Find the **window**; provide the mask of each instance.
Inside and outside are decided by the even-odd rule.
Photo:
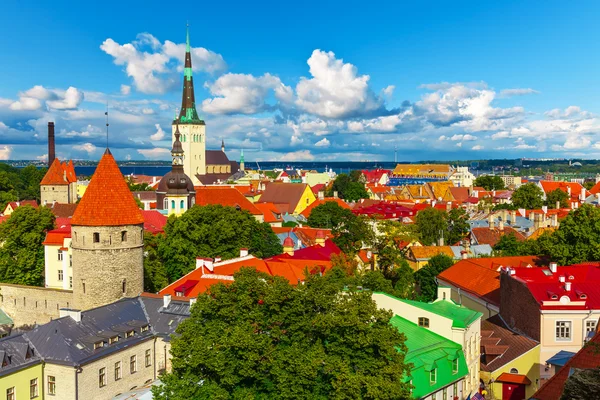
[[[98,232],[94,232],[93,235],[93,243],[99,243],[100,241],[100,234]]]
[[[103,387],[106,386],[106,368],[100,368],[99,371],[99,387]]]
[[[516,374],[520,373],[517,371],[519,370],[515,368],[511,368],[509,372],[512,374]]]
[[[590,333],[591,332],[595,332],[596,328],[597,321],[593,320],[589,321],[586,321],[586,325],[585,332],[586,337],[588,337]]]
[[[72,259],[72,255],[70,255],[69,258],[69,266],[72,267],[73,265]]]
[[[48,376],[48,394],[51,395],[55,395],[56,393],[56,381],[54,376]]]
[[[148,348],[145,352],[145,365],[146,367],[150,367],[151,365],[151,350],[149,349]]]
[[[453,386],[453,395],[454,397],[458,397],[457,394],[458,394],[458,390],[457,383],[454,383]]]
[[[571,322],[569,321],[557,321],[556,324],[556,340],[570,340],[571,338]]]
[[[163,201],[163,209],[168,209],[168,199],[165,198]]]
[[[109,344],[112,344],[118,342],[119,338],[119,336],[115,336],[110,338],[109,339]]]
[[[437,377],[437,372],[435,368],[430,371],[430,383],[432,384],[436,383]]]
[[[60,269],[58,271],[58,281],[63,281],[63,271],[64,270]]]
[[[429,319],[425,317],[419,317],[418,320],[418,324],[420,327],[429,328]]]
[[[184,209],[185,208],[184,204],[184,200],[181,200],[180,203],[180,209]]]
[[[171,200],[171,209],[175,209],[175,201],[173,200]]]
[[[125,278],[122,282],[122,293],[125,294],[126,292],[126,282]]]
[[[126,336],[124,337],[129,338],[134,336],[134,332],[135,331],[131,330],[126,332]]]
[[[32,399],[38,397],[38,380],[39,379],[35,378],[31,380],[30,381],[30,398]]]
[[[127,231],[122,231],[121,234],[121,241],[123,242],[127,242]]]
[[[452,370],[453,374],[456,374],[458,371],[459,361],[457,357],[456,359],[452,360]]]
[[[85,295],[86,291],[86,288],[85,283],[83,280],[82,285],[83,292]]]
[[[99,341],[99,342],[94,343],[94,350],[98,349],[103,347],[104,343],[103,341]]]
[[[145,332],[149,330],[149,325],[145,325],[140,328],[140,332]]]
[[[69,277],[69,288],[72,289],[73,287],[73,277],[71,277],[73,276]]]
[[[130,357],[130,373],[132,374],[136,372],[137,372],[137,362],[136,355],[134,355]]]
[[[119,361],[115,363],[114,368],[115,381],[119,380],[122,378],[121,365],[121,361]]]
[[[63,261],[63,253],[60,249],[58,252],[58,261]]]
[[[447,400],[448,396],[447,398],[447,388],[444,388],[443,391],[443,400]]]
[[[15,388],[13,387],[11,387],[7,389],[6,393],[7,397],[6,395],[7,400],[16,400],[15,393]]]

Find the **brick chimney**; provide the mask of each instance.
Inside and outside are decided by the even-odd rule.
[[[48,166],[50,166],[53,162],[55,158],[55,135],[54,122],[48,122]]]

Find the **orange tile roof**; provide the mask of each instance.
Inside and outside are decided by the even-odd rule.
[[[568,189],[571,189],[571,198],[578,198],[584,188],[581,184],[574,182],[550,181],[540,181],[540,184],[545,194],[547,194],[557,189],[559,189],[564,192],[568,193]]]
[[[66,228],[60,228],[52,230],[47,232],[45,240],[42,244],[45,245],[58,246],[62,246],[65,238],[71,238],[71,231],[70,226]]]
[[[28,205],[33,207],[34,208],[38,208],[38,205],[36,200],[25,200],[21,201],[16,201],[18,202],[12,201],[10,202],[6,205],[10,205],[13,210],[21,206],[25,206]]]
[[[530,379],[525,375],[519,374],[514,374],[504,372],[496,380],[496,382],[508,383],[526,385],[530,385],[531,383]]]
[[[595,194],[600,193],[600,181],[594,185],[589,191],[591,194]]]
[[[196,193],[196,204],[201,206],[208,205],[218,205],[235,207],[237,206],[253,215],[262,215],[262,212],[239,191],[235,188],[224,186],[201,186],[195,187]]]
[[[346,202],[339,198],[329,197],[327,198],[322,199],[324,200],[317,200],[312,203],[304,210],[300,213],[306,218],[308,218],[313,209],[318,206],[322,204],[324,204],[328,202],[335,202],[341,207],[345,209],[351,209],[351,208]]]
[[[541,236],[546,233],[551,233],[558,229],[556,228],[558,227],[543,227],[539,228],[531,234],[528,238],[528,239],[533,240],[537,239]]]
[[[71,220],[71,225],[94,226],[118,226],[144,224],[144,219],[120,170],[110,151],[106,149],[86,190]]]
[[[511,227],[504,227],[503,231],[498,228],[481,227],[471,228],[471,233],[475,238],[478,244],[488,244],[493,247],[495,246],[503,235],[512,234],[515,236],[518,241],[523,241],[526,239],[524,235]]]
[[[281,213],[277,207],[272,203],[257,203],[253,205],[264,215],[264,222],[269,223],[279,222],[283,222],[281,215]]]
[[[408,250],[413,254],[414,258],[418,260],[429,259],[439,254],[443,254],[448,256],[454,259],[454,254],[450,246],[413,246]]]
[[[74,168],[73,162],[70,160],[62,163],[57,159],[55,159],[40,183],[40,185],[67,185],[77,180]]]

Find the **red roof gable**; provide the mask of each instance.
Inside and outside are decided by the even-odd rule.
[[[379,216],[385,219],[394,219],[408,217],[412,217],[416,215],[414,208],[409,208],[399,204],[382,201],[375,204],[365,207],[356,207],[351,211],[356,215]]]
[[[235,188],[224,186],[202,186],[200,187],[195,187],[196,191],[196,204],[201,206],[208,205],[218,205],[235,207],[239,207],[253,215],[262,215],[262,212],[239,191]]]
[[[36,200],[23,200],[18,202],[12,201],[10,202],[6,205],[10,205],[13,210],[21,206],[25,206],[28,205],[33,207],[34,208],[38,208],[38,205]]]
[[[43,178],[40,183],[40,185],[67,185],[77,181],[73,163],[71,160],[61,163],[58,159],[54,159],[52,164]]]
[[[557,189],[562,191],[568,193],[570,188],[571,196],[572,198],[577,199],[580,195],[584,189],[582,185],[578,183],[574,182],[549,181],[548,181],[540,181],[540,184],[545,194],[547,194]]]
[[[47,232],[46,237],[42,245],[62,246],[65,238],[71,238],[71,226],[66,226],[68,227],[63,227],[52,230]]]
[[[155,210],[142,210],[142,214],[144,218],[144,230],[153,234],[161,233],[164,232],[164,227],[167,222],[167,216],[166,216]]]
[[[502,231],[498,228],[480,227],[476,227],[471,229],[471,233],[479,245],[480,244],[488,244],[493,247],[495,246],[503,235],[512,234],[515,236],[518,241],[523,241],[526,239],[524,235],[511,227],[504,227]]]
[[[264,215],[264,222],[269,223],[279,222],[283,222],[281,214],[282,214],[276,206],[272,203],[257,203],[253,205]]]
[[[311,189],[314,195],[317,196],[320,191],[324,191],[324,190],[326,186],[325,184],[317,184],[313,186],[312,185]]]
[[[79,204],[71,220],[71,225],[94,226],[117,226],[142,224],[144,219],[124,178],[117,164],[109,150],[107,149],[101,159],[84,195]]]
[[[364,176],[367,183],[373,183],[377,182],[381,179],[384,174],[386,174],[390,175],[391,171],[389,170],[381,169],[378,169],[374,170],[363,170],[361,171]]]

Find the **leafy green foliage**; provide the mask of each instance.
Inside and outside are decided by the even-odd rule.
[[[268,276],[251,269],[241,269],[230,285],[219,284],[211,287],[210,293],[201,294],[191,311],[191,317],[179,325],[171,347],[173,372],[162,376],[163,385],[152,388],[156,400],[218,399],[406,399],[410,397],[409,386],[400,379],[409,371],[404,363],[404,337],[388,323],[392,313],[377,308],[369,292],[359,292],[349,288],[342,296],[343,272],[307,278],[306,284],[293,287],[284,278]]]
[[[43,243],[47,231],[54,228],[55,217],[47,207],[41,207],[36,209],[30,206],[20,206],[12,213],[9,219],[0,225],[0,272],[0,282],[27,285],[42,286],[44,282],[43,274],[44,268],[44,248]]]
[[[510,234],[506,234],[500,237],[500,239],[493,248],[495,256],[515,256],[538,255],[543,255],[547,253],[548,244],[547,243],[550,238],[550,234],[546,233],[541,237],[536,240],[534,239],[530,239],[523,241],[518,240],[512,231]]]
[[[334,201],[328,201],[319,205],[312,209],[310,214],[307,220],[307,224],[311,227],[316,228],[321,228],[330,229],[342,225],[347,224],[349,219],[351,219],[355,217],[351,210],[342,207]]]
[[[170,281],[177,279],[194,268],[196,257],[220,257],[224,259],[238,257],[240,248],[248,248],[250,253],[262,257],[268,257],[282,253],[282,247],[273,231],[264,224],[259,223],[251,214],[244,210],[238,210],[233,207],[225,207],[218,205],[194,206],[179,217],[170,216],[165,229],[166,238],[158,244],[159,254],[165,265]]]
[[[489,175],[484,175],[476,178],[474,182],[473,186],[479,187],[483,187],[485,189],[489,191],[494,190],[501,190],[505,189],[505,185],[503,180],[499,176]]]
[[[0,162],[0,209],[4,209],[9,201],[28,200],[34,200],[40,201],[40,183],[48,169],[44,168],[39,169],[33,165],[30,165],[21,169],[13,167]]]
[[[445,254],[438,254],[430,259],[427,265],[414,274],[415,280],[419,288],[420,294],[419,300],[427,302],[435,300],[437,293],[437,289],[436,276],[454,264],[454,260]]]
[[[559,189],[555,189],[547,194],[545,203],[547,207],[552,209],[556,208],[557,201],[560,205],[560,208],[565,208],[569,207],[569,194],[564,191]]]
[[[338,175],[331,186],[327,191],[327,196],[332,196],[334,192],[337,192],[339,197],[348,201],[356,201],[362,198],[370,198],[364,186],[364,176],[361,171],[353,171],[348,175],[343,173]]]
[[[362,248],[364,243],[373,243],[374,233],[369,220],[363,216],[356,216],[352,214],[353,216],[342,220],[340,224],[332,228],[332,233],[334,236],[333,241],[343,252],[352,255],[357,253]]]
[[[138,191],[154,191],[154,190],[149,184],[145,183],[135,183],[132,177],[128,176],[126,179],[129,188],[131,192]]]
[[[600,260],[600,215],[600,208],[585,204],[573,211],[561,222],[558,230],[553,233],[548,245],[547,252],[553,260],[561,265],[566,265],[588,261],[593,261]]]
[[[148,232],[144,232],[144,289],[146,292],[155,293],[168,285],[169,281],[165,267],[159,255],[158,250],[159,244],[164,238],[163,234],[154,235]]]
[[[418,213],[415,220],[420,239],[423,245],[431,245],[437,242],[448,230],[448,226],[447,215],[445,211],[429,207],[419,212]]]
[[[528,183],[521,186],[513,192],[512,197],[512,202],[514,206],[518,208],[533,209],[541,208],[543,205],[543,193],[540,187],[533,183]]]
[[[470,226],[468,222],[468,216],[465,210],[461,208],[451,209],[447,215],[448,227],[448,231],[446,235],[445,234],[446,241],[449,245],[453,245],[461,241],[470,230]]]
[[[561,398],[561,400],[586,400],[596,398],[596,399],[600,398],[600,368],[582,369],[577,369],[575,368],[573,372],[566,381]]]

